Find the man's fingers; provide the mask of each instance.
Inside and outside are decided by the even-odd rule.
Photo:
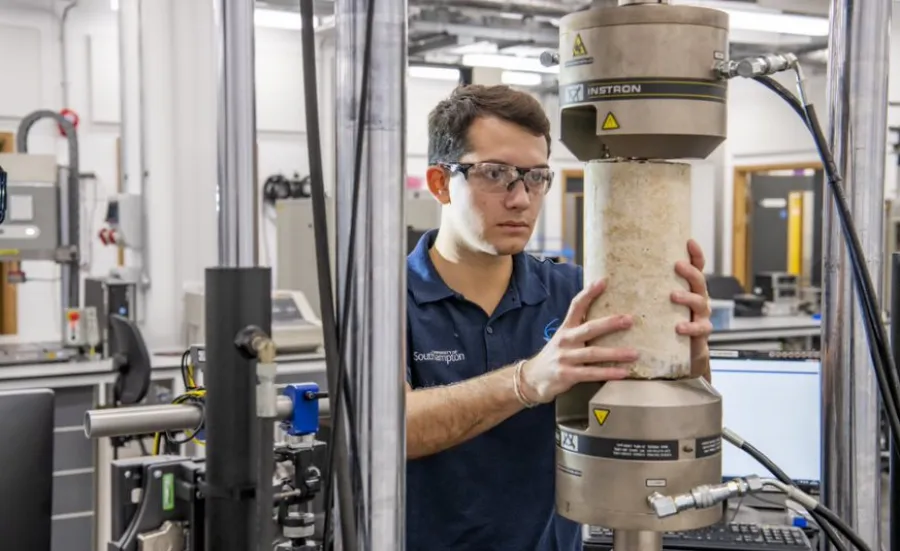
[[[586,347],[563,350],[561,354],[561,358],[566,364],[576,366],[594,366],[606,363],[628,363],[637,361],[639,355],[636,350],[628,348],[607,348],[596,346],[586,346]]]
[[[676,332],[680,335],[694,337],[703,337],[708,336],[712,333],[713,329],[712,323],[708,320],[701,320],[703,321],[688,322],[684,322],[677,325]]]
[[[707,292],[706,279],[701,269],[696,267],[685,261],[680,261],[676,263],[675,269],[676,273],[687,281],[692,292],[701,295],[706,296]]]
[[[600,382],[625,379],[629,373],[628,368],[614,367],[583,367],[572,369],[571,374],[573,381],[577,383],[584,382]]]
[[[575,327],[581,324],[586,316],[589,308],[593,301],[602,294],[606,287],[606,282],[603,280],[599,280],[585,287],[572,301],[564,323],[562,325],[563,328],[570,327]]]
[[[573,328],[566,329],[564,333],[560,336],[560,345],[564,347],[577,346],[601,336],[607,335],[612,333],[630,328],[633,324],[632,316],[621,315],[617,316],[610,316],[585,322]]]
[[[705,266],[705,259],[701,246],[694,240],[692,239],[688,241],[687,249],[690,259],[690,263],[700,271],[702,272]]]
[[[674,291],[671,296],[672,302],[685,306],[691,309],[695,319],[700,318],[708,318],[711,314],[709,302],[705,296],[695,293],[689,293],[682,291]]]

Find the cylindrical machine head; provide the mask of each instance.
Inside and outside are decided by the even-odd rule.
[[[669,494],[686,493],[698,485],[721,483],[721,451],[722,407],[720,395],[702,378],[677,381],[650,381],[628,380],[597,384],[583,384],[557,399],[557,469],[556,482],[557,510],[562,516],[581,523],[626,531],[683,531],[711,525],[721,519],[722,509],[717,507],[683,512],[661,520],[649,506],[648,497],[655,492]]]
[[[720,78],[715,68],[728,58],[728,17],[726,13],[707,8],[638,3],[616,7],[591,9],[565,16],[560,23],[560,51],[559,98],[561,109],[561,141],[582,161],[611,157],[666,159],[707,157],[725,140],[727,130],[726,81]]]

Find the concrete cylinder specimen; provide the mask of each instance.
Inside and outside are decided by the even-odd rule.
[[[640,354],[638,361],[627,366],[633,379],[676,379],[689,377],[691,373],[690,338],[676,334],[676,325],[691,319],[690,309],[671,302],[672,291],[689,290],[688,283],[675,272],[676,261],[689,259],[687,243],[691,236],[691,176],[689,163],[611,159],[586,163],[584,193],[584,278],[586,284],[604,278],[608,287],[589,309],[588,320],[626,313],[634,317],[634,326],[629,330],[602,337],[589,344],[597,346],[635,348]]]

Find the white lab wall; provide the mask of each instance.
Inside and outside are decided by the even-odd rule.
[[[128,155],[129,190],[146,190],[150,209],[148,271],[151,279],[142,314],[148,338],[154,346],[176,344],[182,336],[182,290],[186,285],[203,280],[203,268],[217,261],[217,234],[215,210],[215,43],[209,2],[202,0],[159,0],[144,3],[144,84],[141,88],[134,64],[126,64]],[[68,102],[63,101],[58,17],[40,9],[51,6],[51,0],[34,0],[35,9],[12,8],[0,0],[0,65],[4,70],[4,82],[0,90],[0,131],[15,131],[20,117],[38,108],[72,108],[82,116],[79,128],[81,171],[98,177],[84,183],[82,242],[87,274],[102,275],[115,265],[115,250],[101,246],[95,236],[103,219],[105,199],[117,189],[116,141],[121,129],[117,19],[106,0],[83,0],[70,13],[66,29]],[[816,159],[811,140],[793,113],[768,91],[753,82],[734,80],[729,89],[729,139],[723,147],[695,169],[694,234],[707,252],[709,266],[731,271],[731,174],[734,166]],[[299,31],[257,29],[259,183],[273,173],[307,174],[307,158]],[[32,340],[57,338],[59,324],[58,269],[51,263],[27,262],[22,266],[32,280],[19,288],[19,324],[21,336]],[[427,113],[454,88],[453,82],[410,78],[408,85],[407,173],[422,178],[427,164]],[[547,249],[561,248],[562,185],[559,178],[546,201],[539,242]],[[333,74],[320,66],[320,110],[326,156],[333,136]],[[29,146],[31,152],[58,152],[61,162],[66,162],[65,147],[53,124],[45,121],[32,130]],[[136,148],[140,107],[136,90],[143,89],[146,175],[142,178]],[[582,165],[556,140],[550,161],[557,174]],[[262,263],[275,264],[275,230],[269,221],[260,233]],[[890,99],[900,101],[900,38],[894,43]],[[810,77],[809,91],[824,118],[826,112],[824,75]],[[549,95],[540,97],[558,135],[556,98]],[[893,158],[887,160],[886,187],[893,191],[895,171]],[[318,50],[321,60],[334,59],[326,39]],[[900,123],[897,112],[890,111],[890,122]],[[326,181],[330,175],[326,158]]]
[[[203,280],[203,268],[217,262],[217,232],[215,210],[216,144],[215,45],[209,1],[160,0],[142,5],[144,72],[139,75],[134,62],[126,65],[126,190],[146,193],[149,212],[147,271],[149,286],[139,308],[147,338],[154,346],[170,346],[182,339],[182,290]],[[58,16],[44,10],[12,8],[0,2],[0,63],[8,77],[0,91],[0,131],[15,131],[21,116],[38,109],[74,109],[81,117],[79,132],[81,171],[98,175],[84,184],[82,242],[86,262],[85,275],[103,275],[116,265],[116,250],[102,246],[96,236],[101,227],[106,199],[116,192],[118,167],[116,148],[121,122],[118,14],[110,10],[108,0],[83,0],[70,13],[66,24],[69,100],[63,105]],[[257,27],[257,101],[259,185],[271,174],[308,174],[300,32]],[[50,262],[25,262],[23,268],[32,280],[19,288],[19,335],[29,340],[53,340],[59,336],[59,269]],[[427,164],[427,113],[454,88],[454,82],[410,78],[409,83],[408,150],[407,174],[423,177]],[[333,74],[320,66],[319,76],[321,125],[325,144],[333,137]],[[35,126],[28,144],[31,152],[57,152],[62,163],[66,162],[64,144],[50,122]],[[273,222],[264,218],[260,233],[260,262],[274,266],[276,246]],[[119,3],[129,30],[125,46],[133,57],[138,50],[135,4],[125,0]],[[318,54],[321,59],[333,59],[329,41],[321,39]],[[137,255],[128,254],[128,263],[140,264]],[[146,143],[143,153],[138,146],[141,132]]]
[[[772,92],[755,81],[734,78],[729,84],[728,105],[728,138],[724,146],[726,152],[721,178],[718,183],[721,200],[718,207],[722,222],[719,245],[722,258],[717,270],[729,275],[732,269],[733,205],[733,177],[734,167],[815,161],[819,159],[812,138],[801,120],[787,104]],[[815,106],[823,125],[827,125],[826,75],[823,73],[807,76],[806,92]],[[789,73],[775,76],[778,81],[792,91],[796,89],[793,78]]]
[[[5,74],[0,89],[0,130],[15,132],[23,115],[42,108],[58,110],[68,106],[80,114],[79,136],[81,172],[94,174],[97,178],[86,180],[82,186],[82,249],[85,274],[106,272],[115,262],[115,252],[102,247],[94,237],[102,222],[106,197],[116,190],[115,143],[118,129],[102,116],[95,117],[96,104],[92,106],[91,97],[94,82],[89,78],[91,39],[105,40],[115,32],[110,13],[94,13],[88,9],[70,15],[66,39],[66,60],[68,64],[67,100],[64,106],[64,80],[61,75],[61,49],[58,17],[49,11],[50,1],[34,1],[32,9],[12,9],[0,7],[0,66]],[[19,332],[25,339],[57,339],[60,326],[59,270],[53,263],[23,262],[22,267],[30,281],[19,288]],[[59,153],[61,161],[66,162],[67,152],[54,123],[44,120],[32,128],[28,145],[30,153]]]

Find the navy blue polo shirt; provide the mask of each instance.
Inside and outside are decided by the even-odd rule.
[[[454,448],[427,457],[407,461],[407,548],[411,551],[573,551],[581,549],[580,526],[555,514],[555,417],[552,403],[521,411],[494,428]],[[449,288],[439,276],[428,254],[437,232],[426,232],[408,258],[408,323],[407,378],[413,389],[458,383],[533,356],[543,348],[567,313],[569,304],[582,287],[582,270],[576,266],[539,260],[525,253],[514,256],[513,276],[507,292],[491,317]]]

